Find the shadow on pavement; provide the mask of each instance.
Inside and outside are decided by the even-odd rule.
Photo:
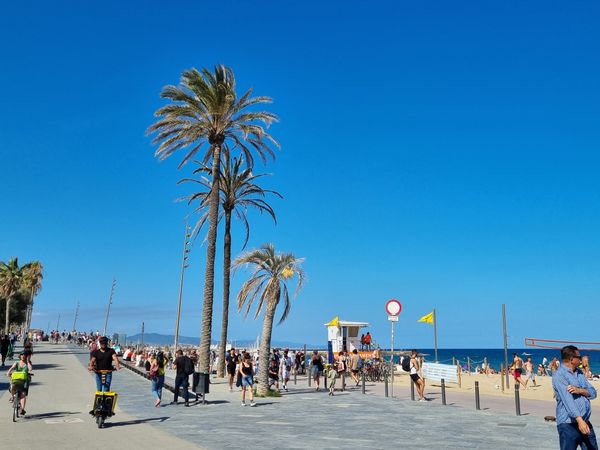
[[[34,374],[36,370],[41,370],[55,368],[61,367],[59,365],[55,364],[36,364],[35,362],[33,363],[32,363],[34,371],[33,372]]]
[[[104,426],[107,428],[111,427],[115,427],[133,425],[148,423],[157,422],[163,422],[171,418],[166,416],[164,417],[159,417],[143,419],[137,419],[128,421],[120,422],[106,422]]]
[[[71,415],[80,414],[83,412],[79,411],[71,412],[64,411],[60,411],[62,412],[52,412],[27,415],[28,420],[37,419],[57,418]]]

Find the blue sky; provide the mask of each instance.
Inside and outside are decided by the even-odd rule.
[[[178,171],[179,155],[159,164],[145,130],[153,122],[153,112],[164,103],[158,96],[163,85],[177,83],[182,70],[225,64],[234,68],[240,91],[253,86],[255,94],[274,97],[273,110],[282,120],[270,130],[283,146],[275,161],[255,170],[274,174],[264,184],[285,196],[272,201],[278,217],[277,227],[265,216],[252,215],[251,248],[268,241],[305,259],[308,284],[294,303],[289,320],[274,330],[274,338],[323,344],[327,338],[323,323],[338,315],[343,319],[369,321],[374,338],[388,347],[390,330],[383,306],[389,298],[399,298],[404,306],[396,336],[396,347],[432,347],[432,328],[415,320],[437,307],[439,347],[501,347],[501,303],[507,304],[510,344],[519,347],[526,336],[579,340],[598,340],[588,319],[600,314],[599,164],[600,74],[598,3],[586,1],[568,5],[561,2],[315,2],[221,2],[205,5],[200,2],[106,2],[97,4],[82,2],[23,2],[6,4],[0,17],[0,83],[4,86],[0,114],[0,174],[4,185],[0,258],[40,259],[46,268],[43,290],[37,299],[33,326],[54,327],[60,312],[62,328],[72,326],[76,301],[81,301],[80,328],[101,330],[112,277],[118,280],[109,329],[134,334],[144,320],[148,332],[172,333],[174,329],[184,217],[190,209],[174,200],[190,190],[175,183],[193,170],[190,166]],[[186,277],[182,334],[199,336],[205,248],[197,241]],[[260,322],[231,313],[230,337],[253,340],[259,332]],[[216,275],[214,337],[219,333],[221,309],[220,269]],[[242,237],[239,225],[234,231],[234,253],[239,253]],[[247,273],[237,272],[232,287],[236,293]]]

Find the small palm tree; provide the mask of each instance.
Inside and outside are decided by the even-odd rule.
[[[253,304],[257,300],[255,319],[265,310],[260,346],[260,360],[258,376],[258,393],[265,396],[268,391],[268,370],[272,331],[275,314],[279,304],[283,299],[283,310],[280,317],[279,324],[287,318],[291,306],[288,288],[286,282],[293,277],[297,277],[295,296],[304,285],[305,275],[301,267],[302,259],[297,258],[291,253],[284,254],[276,253],[273,244],[267,244],[258,249],[252,250],[236,258],[233,265],[235,269],[242,266],[250,266],[253,271],[251,278],[244,283],[237,297],[238,307],[240,311],[245,307],[247,316]]]
[[[242,249],[246,246],[249,238],[250,228],[247,216],[248,209],[252,207],[258,209],[260,213],[264,212],[270,215],[276,224],[276,216],[274,210],[265,200],[266,194],[273,194],[279,197],[283,198],[278,192],[262,188],[254,182],[267,174],[253,175],[251,168],[243,168],[243,159],[230,159],[229,152],[225,152],[221,165],[220,183],[222,214],[225,219],[223,283],[223,308],[219,356],[219,364],[217,368],[217,377],[223,377],[225,370],[225,347],[227,342],[230,293],[231,245],[231,220],[233,215],[243,222],[245,230],[245,239]],[[202,213],[195,227],[196,236],[209,217],[206,207],[211,189],[211,182],[206,176],[199,179],[186,178],[179,182],[193,182],[201,185],[203,190],[183,198],[188,200],[190,204],[197,201],[201,204],[193,212]],[[210,173],[210,169],[206,165],[202,165],[193,172],[195,174]]]
[[[25,286],[30,292],[30,299],[27,310],[26,319],[26,330],[30,330],[34,298],[42,288],[43,272],[43,266],[40,261],[34,261],[29,264],[29,266],[25,272]]]
[[[28,271],[31,264],[26,264],[23,266],[19,266],[18,262],[18,258],[11,258],[8,263],[0,262],[0,296],[6,299],[6,309],[4,333],[9,333],[10,315],[10,304],[14,297],[21,288],[25,286],[27,269]]]
[[[200,72],[196,69],[187,70],[182,73],[180,86],[165,86],[160,96],[172,102],[158,109],[155,114],[159,119],[147,129],[149,133],[156,133],[153,142],[159,144],[155,154],[160,160],[164,160],[178,150],[186,150],[186,154],[180,163],[180,167],[193,158],[202,147],[208,145],[203,160],[205,164],[211,161],[212,189],[209,199],[207,250],[202,318],[202,326],[199,359],[199,371],[208,373],[210,358],[214,284],[214,264],[215,260],[219,201],[219,171],[221,155],[224,145],[228,142],[240,149],[249,165],[253,166],[253,151],[265,162],[267,156],[275,156],[270,144],[278,147],[277,143],[264,128],[277,120],[277,116],[269,112],[252,112],[247,110],[252,106],[271,102],[270,97],[251,97],[252,92],[251,88],[238,98],[236,94],[235,77],[231,69],[221,65],[215,67],[214,72],[204,69]]]

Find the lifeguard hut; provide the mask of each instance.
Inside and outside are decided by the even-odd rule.
[[[339,317],[336,316],[333,320],[325,324],[328,330],[328,362],[333,364],[334,355],[341,351],[346,350],[351,353],[355,349],[360,351],[360,328],[370,327],[369,323],[339,320]]]

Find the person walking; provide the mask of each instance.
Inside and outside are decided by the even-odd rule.
[[[356,348],[352,351],[352,355],[350,357],[350,367],[351,375],[356,384],[356,386],[358,386],[360,382],[359,374],[361,361],[360,354],[359,356],[358,352]]]
[[[419,375],[420,367],[420,363],[418,359],[418,351],[414,348],[411,352],[410,367],[410,376],[413,382],[415,383],[419,397],[419,401],[426,401],[424,394],[425,385],[423,380]]]
[[[8,335],[4,334],[0,340],[0,346],[1,364],[3,368],[5,365],[5,361],[9,352],[10,342]]]
[[[322,359],[317,350],[314,350],[310,362],[313,379],[316,387],[315,390],[319,392],[320,384],[320,378],[323,373],[323,363]]]
[[[152,383],[151,391],[155,399],[155,407],[159,407],[161,403],[162,397],[162,390],[164,385],[165,373],[165,369],[167,361],[162,351],[158,351],[156,355],[151,358],[151,362],[150,375]]]
[[[285,348],[283,356],[280,360],[280,372],[282,383],[282,387],[284,391],[288,392],[287,383],[290,379],[290,375],[291,371],[292,363],[291,357],[289,355],[289,350]]]
[[[245,400],[247,395],[250,402],[251,407],[257,406],[253,399],[253,373],[252,362],[250,354],[246,352],[243,356],[243,358],[239,366],[239,372],[241,376],[242,386],[242,395],[241,406],[246,406]]]
[[[228,376],[229,390],[231,393],[233,390],[233,383],[236,372],[237,362],[238,359],[234,348],[232,348],[229,353],[226,357],[226,367]]]
[[[336,369],[330,365],[328,365],[327,372],[327,376],[329,391],[329,396],[333,396],[338,375],[338,373]]]
[[[176,372],[174,394],[174,398],[171,404],[178,404],[179,389],[183,389],[183,395],[185,402],[185,406],[189,408],[189,394],[188,390],[189,384],[189,375],[186,369],[191,364],[193,369],[193,363],[188,356],[184,356],[182,350],[178,349],[176,352],[176,357],[173,363]]]
[[[561,348],[561,355],[562,363],[552,376],[552,383],[557,403],[556,410],[556,420],[561,450],[574,450],[579,446],[587,450],[599,450],[593,426],[589,420],[591,415],[591,405],[590,401],[596,398],[597,394],[596,390],[589,382],[582,371],[578,367],[581,363],[581,356],[577,347],[570,345]]]

